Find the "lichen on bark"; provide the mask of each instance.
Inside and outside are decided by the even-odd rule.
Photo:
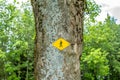
[[[83,0],[31,0],[31,1],[33,8],[35,19],[36,34],[35,43],[35,68],[34,66],[35,72],[35,79],[38,80],[81,80],[80,76],[80,67],[79,58],[82,51],[82,40],[83,14]],[[70,42],[71,44],[71,45],[62,51],[61,51],[57,49],[52,46],[52,43],[60,37],[61,37]]]

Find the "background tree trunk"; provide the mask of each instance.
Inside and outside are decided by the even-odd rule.
[[[36,35],[35,42],[35,55],[34,53],[35,65],[34,67],[35,71],[35,80],[81,80],[80,67],[80,60],[79,58],[81,54],[82,50],[82,46],[83,36],[82,38],[83,32],[83,24],[84,0],[31,0],[31,3],[33,7],[33,9],[35,20]],[[65,49],[61,51],[52,46],[52,43],[59,38],[61,38],[61,37],[68,41],[71,45]]]

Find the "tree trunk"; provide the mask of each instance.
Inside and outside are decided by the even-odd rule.
[[[84,9],[83,11],[84,4],[84,0],[31,0],[31,3],[33,7],[33,9],[35,20],[36,35],[35,42],[35,52],[34,56],[35,66],[34,65],[35,73],[35,80],[81,80],[80,67],[80,59],[79,59],[82,52],[83,30],[83,15]],[[56,48],[52,46],[52,43],[61,37],[66,40],[70,43],[70,46],[66,48],[63,50],[56,49]]]

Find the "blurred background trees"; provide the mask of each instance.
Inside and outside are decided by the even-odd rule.
[[[33,63],[34,39],[34,20],[32,10],[30,4],[30,2],[23,3],[21,6],[18,2],[14,1],[14,3],[8,3],[7,1],[1,0],[0,1],[0,80],[33,80]],[[18,5],[20,6],[18,7],[16,6]]]
[[[35,34],[34,25],[34,21],[32,9],[30,3],[30,1],[25,2],[20,5],[19,6],[20,3],[16,0],[12,3],[10,3],[4,0],[0,0],[0,80],[34,80],[33,73],[33,62],[34,40]],[[99,15],[100,11],[100,6],[99,6],[92,0],[88,0],[87,5],[88,6],[85,13],[84,28],[84,46],[82,56],[80,60],[81,60],[81,62],[82,80],[119,80],[120,78],[120,25],[116,24],[116,20],[112,17],[108,15],[104,22],[100,22],[96,21],[96,16]]]

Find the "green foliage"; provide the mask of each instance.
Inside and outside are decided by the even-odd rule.
[[[0,80],[34,80],[33,77],[33,62],[34,40],[34,21],[33,14],[31,9],[30,3],[24,3],[24,7],[23,5],[19,6],[20,8],[20,10],[17,6],[18,2],[17,4],[16,0],[15,1],[13,4],[9,3],[5,3],[4,1],[1,1],[0,6],[0,40],[0,67],[1,65],[0,72]]]
[[[5,52],[4,52],[0,50],[0,59],[5,59],[6,57]]]
[[[97,22],[93,24],[88,24],[90,25],[85,26],[84,35],[84,47],[81,63],[81,67],[83,74],[83,80],[105,80],[103,79],[110,80],[119,80],[120,76],[119,77],[120,73],[119,71],[120,69],[120,60],[119,62],[120,56],[119,58],[120,52],[119,54],[120,46],[120,31],[120,25],[117,25],[114,18],[112,18],[108,15],[106,19],[103,23],[101,22]],[[99,54],[101,53],[102,55],[98,57],[98,53]],[[94,70],[95,72],[97,67],[97,72],[94,73]],[[103,62],[103,63],[101,62],[102,60]],[[92,66],[92,70],[91,68]]]
[[[85,70],[86,73],[83,72],[84,78],[84,80],[102,80],[104,77],[105,76],[109,73],[108,61],[106,57],[107,55],[107,53],[105,52],[101,52],[101,49],[91,49],[91,52],[90,50],[89,55],[85,55],[85,53],[83,53],[83,56],[81,60],[82,60],[84,64],[81,65],[83,69],[81,70]]]
[[[85,18],[87,22],[95,22],[95,18],[98,16],[101,11],[100,6],[96,4],[94,0],[86,0],[86,4],[84,5],[86,5],[85,14]]]

